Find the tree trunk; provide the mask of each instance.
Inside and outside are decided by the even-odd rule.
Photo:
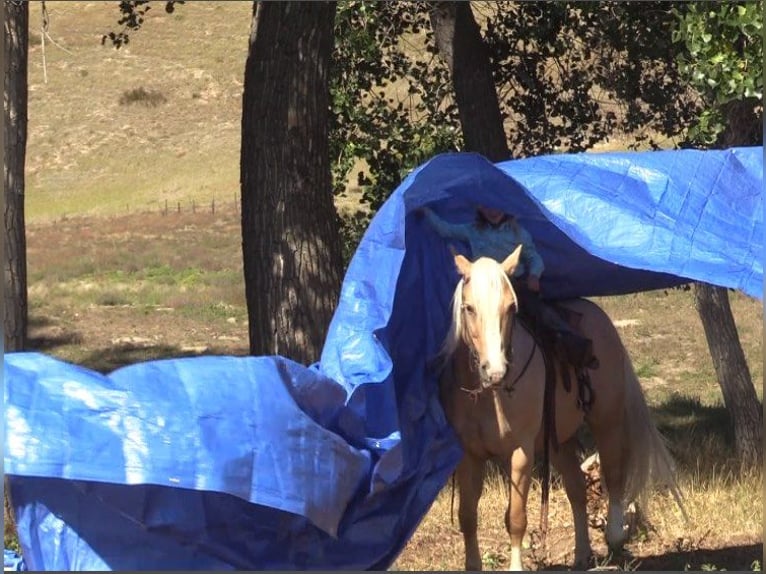
[[[470,2],[436,2],[429,14],[439,52],[450,70],[466,149],[480,153],[494,162],[508,160],[510,156],[488,52],[471,9]]]
[[[5,240],[4,245],[5,260],[4,307],[4,352],[21,350],[25,346],[27,326],[27,303],[26,254],[24,208],[24,178],[27,124],[27,90],[28,30],[29,10],[27,2],[4,2],[3,10],[4,30],[4,153]],[[10,497],[8,479],[4,476],[4,539],[15,533],[15,524]]]
[[[4,2],[4,71],[5,75],[4,110],[5,115],[4,152],[5,246],[4,323],[4,352],[24,349],[27,327],[27,298],[25,225],[24,221],[25,159],[27,132],[27,61],[29,8],[27,2]]]
[[[740,459],[744,465],[760,464],[762,458],[762,412],[739,339],[729,302],[727,289],[702,283],[695,283],[695,303],[702,323],[725,404],[733,423],[736,448]]]
[[[762,442],[762,411],[738,335],[730,306],[728,292],[725,288],[697,283],[694,290],[696,307],[704,328],[712,359],[725,404],[733,424],[737,453],[741,462],[746,465],[761,463],[763,451]],[[725,108],[727,125],[719,143],[722,148],[755,144],[762,135],[760,131],[761,122],[757,122],[754,111],[757,100],[731,101]]]
[[[329,74],[333,44],[333,24],[336,6],[334,2],[255,2],[249,49],[245,71],[243,104],[241,163],[241,189],[244,274],[249,323],[250,351],[255,355],[278,354],[306,364],[318,359],[339,293],[342,262],[338,218],[333,201],[328,150]]]

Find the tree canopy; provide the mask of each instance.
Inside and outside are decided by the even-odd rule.
[[[689,3],[684,12],[674,9],[679,25],[673,32],[673,41],[686,48],[679,53],[679,68],[683,76],[701,95],[705,104],[698,121],[690,129],[690,140],[701,145],[714,145],[718,143],[727,123],[726,112],[735,103],[745,104],[753,114],[751,121],[755,125],[747,133],[741,134],[743,141],[738,145],[762,143],[762,133],[763,57],[764,30],[763,25],[763,0],[755,1],[724,3]]]
[[[685,13],[685,6],[660,2],[633,3],[611,2],[471,2],[489,53],[511,156],[524,157],[548,153],[585,151],[612,138],[624,138],[628,147],[675,147],[683,142],[683,132],[700,112],[701,98],[682,81],[677,56],[682,46],[671,41],[679,13]],[[331,153],[336,193],[342,193],[350,176],[360,187],[362,202],[374,213],[409,170],[438,152],[464,149],[454,94],[446,65],[440,58],[427,13],[434,3],[369,3],[362,0],[340,1],[336,20],[332,83]]]

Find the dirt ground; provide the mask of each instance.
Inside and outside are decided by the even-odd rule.
[[[247,321],[238,237],[238,214],[229,212],[164,215],[157,213],[108,218],[74,218],[29,225],[28,242],[30,310],[30,347],[103,372],[140,360],[206,354],[248,354]],[[678,571],[721,569],[746,571],[760,567],[763,555],[761,476],[717,478],[716,454],[698,454],[683,463],[688,467],[698,466],[687,481],[694,523],[686,527],[667,517],[664,498],[654,502],[661,515],[653,528],[640,529],[621,556],[608,557],[602,534],[604,509],[601,501],[593,501],[591,536],[599,568]],[[717,387],[705,350],[704,336],[690,307],[688,293],[633,295],[602,303],[620,328],[646,392],[662,417],[676,416],[664,402],[679,390],[705,398],[698,411],[713,420],[723,411],[715,402]],[[447,485],[393,566],[394,570],[462,570],[463,559],[462,538],[456,522],[451,523],[450,489]],[[530,498],[529,532],[526,565],[531,569],[564,570],[571,566],[573,546],[571,514],[561,487],[552,490],[546,549],[539,547],[539,490],[535,483]],[[485,569],[505,569],[508,565],[509,543],[502,519],[508,495],[501,484],[487,486],[482,501],[479,530]],[[752,359],[760,354],[762,339],[762,303],[733,295],[732,304],[757,386],[761,386],[762,366]],[[690,433],[689,443],[700,442],[694,432],[719,433],[709,420],[698,419],[674,439]],[[677,323],[667,326],[669,314],[678,315]],[[679,455],[692,448],[681,445]],[[658,314],[665,320],[651,323]]]

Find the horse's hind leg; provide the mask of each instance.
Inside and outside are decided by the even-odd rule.
[[[534,450],[533,443],[516,449],[512,455],[511,462],[509,505],[506,514],[506,527],[510,535],[511,549],[510,570],[518,571],[523,570],[521,555],[522,542],[527,529],[527,500],[531,478],[532,466],[534,459]]]
[[[459,504],[458,515],[460,527],[464,537],[465,557],[465,569],[469,571],[482,571],[482,563],[477,536],[478,514],[478,503],[482,492],[485,468],[485,461],[478,458],[466,452],[456,471],[459,494]]]
[[[579,465],[576,439],[571,439],[558,446],[558,451],[551,449],[551,460],[561,475],[569,502],[572,510],[575,535],[575,556],[574,569],[579,570],[589,569],[592,556],[588,527],[586,488],[584,475]]]
[[[603,477],[608,495],[608,506],[605,537],[611,551],[620,551],[627,537],[627,533],[624,523],[624,511],[625,473],[624,469],[625,457],[621,424],[600,428],[595,425],[591,426],[598,453]]]

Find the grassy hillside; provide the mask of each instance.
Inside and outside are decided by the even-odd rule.
[[[29,55],[29,115],[27,159],[27,214],[30,222],[77,214],[111,214],[160,209],[168,200],[169,204],[233,200],[239,192],[240,117],[243,74],[252,6],[250,2],[189,2],[167,15],[158,2],[148,14],[142,31],[132,34],[129,44],[118,50],[100,41],[104,34],[119,29],[117,2],[47,2],[49,28],[43,35],[41,4],[34,2],[30,12],[31,44]]]

